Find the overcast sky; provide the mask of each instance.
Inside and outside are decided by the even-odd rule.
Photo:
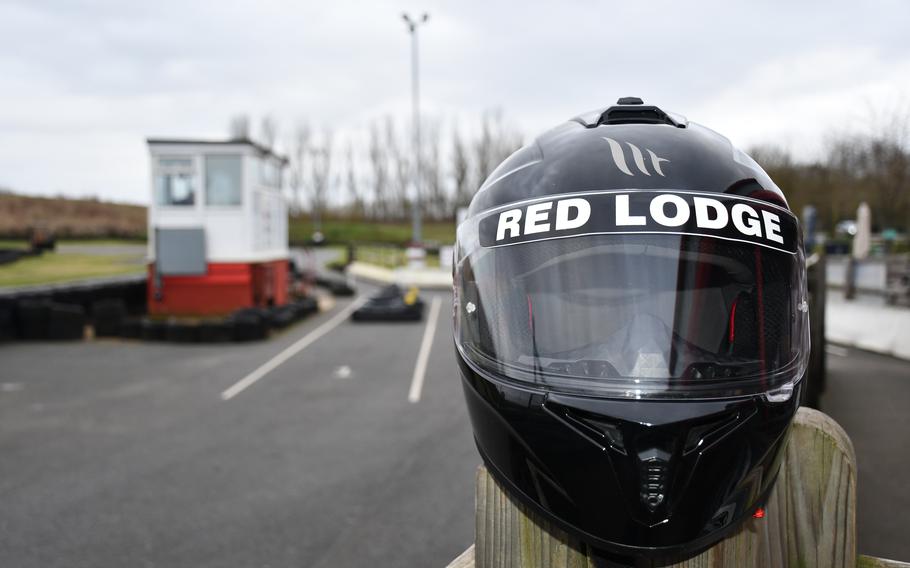
[[[485,110],[499,106],[513,125],[529,137],[582,111],[612,104],[618,96],[634,95],[722,132],[740,146],[777,142],[805,159],[817,154],[825,136],[835,131],[861,128],[874,107],[894,108],[910,99],[910,2],[899,0],[800,2],[565,1],[540,3],[463,0],[455,2],[307,1],[192,2],[188,0],[56,2],[2,0],[0,8],[0,186],[31,194],[93,195],[122,201],[147,202],[149,191],[148,136],[225,137],[230,116],[241,113],[274,115],[286,133],[300,117],[336,130],[336,139],[387,113],[407,116],[410,102],[410,41],[399,14],[430,12],[430,22],[420,30],[423,108],[451,123],[472,120]]]

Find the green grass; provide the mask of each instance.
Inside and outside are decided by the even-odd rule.
[[[145,264],[137,264],[135,255],[91,255],[46,253],[36,257],[27,258],[8,264],[0,266],[0,287],[20,286],[64,282],[92,278],[145,273]]]
[[[146,240],[136,239],[124,239],[101,238],[97,239],[57,239],[57,245],[76,245],[80,246],[87,245],[112,246],[121,245],[142,245],[146,244]],[[0,239],[0,248],[27,249],[29,245],[28,241],[24,239]]]
[[[345,243],[350,242],[381,243],[402,245],[411,240],[411,222],[382,222],[363,220],[326,219],[322,223],[322,231],[328,243]],[[451,221],[439,222],[424,222],[422,229],[424,241],[445,244],[453,243],[455,239],[455,224]],[[289,238],[292,243],[300,243],[308,241],[312,236],[314,229],[310,219],[298,217],[289,219]]]
[[[23,240],[4,239],[0,239],[0,249],[27,249],[28,245],[27,241]]]
[[[357,246],[355,252],[356,256],[356,260],[388,268],[395,268],[407,265],[405,249],[391,246]],[[427,253],[425,262],[427,267],[439,267],[439,254]]]

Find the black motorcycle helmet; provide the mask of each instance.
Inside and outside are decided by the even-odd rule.
[[[679,559],[695,555],[729,534],[762,505],[775,481],[807,364],[809,345],[805,264],[797,222],[780,190],[756,163],[719,134],[631,97],[614,106],[581,116],[549,131],[505,160],[479,189],[456,236],[454,301],[456,350],[477,446],[488,469],[514,496],[609,558]]]

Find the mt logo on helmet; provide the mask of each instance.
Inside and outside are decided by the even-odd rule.
[[[626,162],[623,148],[619,142],[609,137],[601,137],[609,143],[614,162],[619,170],[630,177],[635,175],[629,168]],[[635,145],[629,142],[625,142],[631,150],[634,162],[639,171],[647,176],[651,175],[646,167],[642,151]],[[669,162],[670,160],[660,157],[651,150],[646,149],[649,155],[652,167],[658,175],[665,177],[661,167],[661,162]]]

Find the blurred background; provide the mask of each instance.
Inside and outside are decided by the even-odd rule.
[[[909,560],[910,489],[904,479],[910,459],[910,133],[910,4],[896,0],[857,2],[674,3],[622,4],[581,0],[545,5],[511,2],[148,2],[0,2],[0,456],[0,564],[6,566],[445,565],[473,541],[473,473],[479,463],[463,405],[449,328],[451,248],[459,215],[488,174],[507,156],[541,132],[576,115],[633,95],[716,130],[752,155],[781,187],[804,224],[812,290],[813,360],[805,402],[832,415],[854,440],[859,466],[858,544],[864,554]],[[384,320],[365,328],[348,317]]]

